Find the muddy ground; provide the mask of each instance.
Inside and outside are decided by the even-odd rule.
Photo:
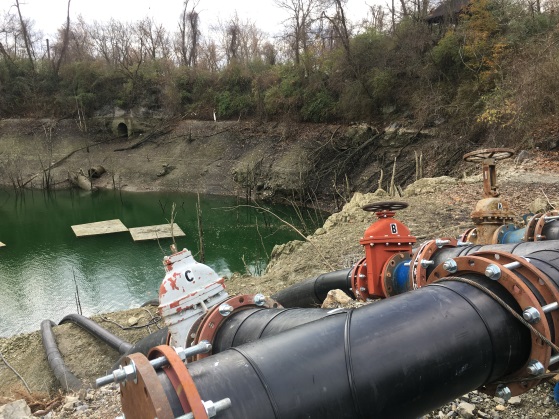
[[[362,205],[373,202],[398,199],[406,201],[410,207],[397,213],[397,218],[406,224],[419,241],[437,237],[456,236],[470,226],[469,214],[481,194],[481,176],[473,176],[462,179],[442,179],[426,182],[412,194],[410,188],[403,197],[387,197],[384,193],[355,194],[340,212],[333,214],[314,235],[276,247],[266,273],[259,277],[235,275],[225,281],[230,294],[261,292],[268,295],[291,284],[321,273],[350,266],[364,255],[358,241],[375,216],[360,209]],[[39,332],[0,339],[0,351],[7,363],[0,361],[0,404],[19,398],[26,392],[21,380],[14,371],[22,377],[37,397],[42,394],[51,399],[56,398],[58,387],[47,364]],[[543,153],[537,152],[521,163],[509,160],[499,166],[499,183],[502,194],[518,216],[518,221],[536,199],[544,206],[559,203],[559,157],[557,153]],[[72,324],[55,327],[56,336],[61,350],[70,369],[87,383],[104,374],[119,357],[115,351]],[[131,317],[138,319],[138,326],[148,323],[156,314],[153,308],[139,308],[128,312],[111,313],[94,319],[112,332],[126,340],[133,342],[149,334],[156,326],[124,330],[116,324],[127,327]],[[85,416],[71,410],[58,412],[55,417],[106,417],[111,412],[118,411],[118,400],[113,393],[106,395],[108,402],[101,392],[98,396],[110,410],[93,415],[91,411]],[[136,182],[121,177],[121,185],[127,184],[130,189],[138,188],[146,179],[141,175]],[[518,417],[538,417],[539,413],[534,415],[520,412]],[[155,170],[161,161],[151,167]],[[529,409],[539,409],[530,404]],[[541,409],[549,409],[549,403]]]

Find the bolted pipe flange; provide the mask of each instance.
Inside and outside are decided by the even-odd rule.
[[[232,306],[226,303],[219,305],[219,313],[223,316],[225,317],[232,313],[234,309],[233,308]]]
[[[440,249],[441,248],[446,245],[447,245],[451,244],[451,240],[447,239],[443,239],[437,238],[435,241],[436,246]]]
[[[493,264],[490,264],[486,267],[485,272],[485,276],[492,280],[499,280],[501,276],[501,270],[497,265]]]
[[[230,298],[220,305],[212,307],[200,321],[195,328],[191,329],[187,343],[189,346],[205,342],[211,346],[218,331],[223,324],[228,321],[230,315],[242,310],[254,308],[282,308],[282,306],[274,300],[261,294],[250,295],[248,294],[243,294]],[[210,355],[210,352],[200,353],[194,356],[194,360],[199,360]]]
[[[430,266],[433,266],[435,262],[432,260],[421,260],[420,263],[421,267],[426,268]]]
[[[523,318],[528,322],[532,324],[532,323],[536,323],[540,321],[541,317],[541,316],[538,310],[534,307],[527,307],[523,312]]]
[[[507,401],[511,398],[512,394],[510,388],[509,390],[509,387],[502,385],[498,385],[495,394],[495,396],[503,399]]]
[[[445,261],[442,266],[444,270],[452,274],[456,273],[458,269],[458,266],[455,260],[453,259],[449,259]]]
[[[531,359],[528,364],[527,369],[530,374],[534,376],[538,376],[544,374],[545,370],[544,366],[540,361]]]
[[[458,266],[457,272],[453,276],[468,278],[470,274],[486,276],[487,273],[494,274],[493,268],[489,265],[495,265],[500,270],[499,285],[503,286],[523,309],[528,309],[532,307],[537,311],[527,310],[528,319],[539,315],[541,320],[532,323],[533,327],[547,339],[551,340],[553,335],[559,337],[559,312],[554,310],[544,317],[543,307],[545,303],[550,304],[559,300],[559,291],[553,281],[538,269],[525,258],[498,251],[479,251],[466,256],[455,257],[454,260]],[[540,376],[531,375],[525,366],[506,377],[508,388],[513,396],[521,394],[536,386],[541,380]],[[531,351],[528,359],[537,360],[546,368],[550,365],[551,348],[540,340],[536,334],[532,334]],[[428,284],[449,276],[441,264],[430,275]],[[488,383],[480,390],[494,395],[499,383]],[[520,266],[512,270],[503,266],[513,262],[519,262]],[[553,316],[553,322],[549,322],[549,316]]]
[[[436,253],[444,247],[456,247],[458,241],[454,238],[437,238],[439,239],[426,241],[414,254],[410,266],[414,269],[410,269],[411,279],[414,288],[418,288],[427,285],[427,279],[429,275],[429,271],[436,267],[433,260]]]
[[[259,294],[254,295],[253,300],[255,305],[259,307],[263,306],[266,302],[266,297],[262,294],[259,293]]]

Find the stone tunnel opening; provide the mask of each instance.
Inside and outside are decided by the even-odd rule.
[[[128,137],[128,128],[126,124],[121,122],[121,123],[118,124],[117,129],[117,135],[120,137]]]

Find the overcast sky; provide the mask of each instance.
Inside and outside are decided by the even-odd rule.
[[[87,23],[91,23],[95,20],[105,22],[112,18],[124,22],[132,22],[142,19],[147,16],[152,17],[158,22],[164,24],[169,31],[176,32],[178,18],[182,10],[183,0],[72,0],[70,8],[71,20],[81,14]],[[200,0],[197,9],[200,13],[201,24],[205,28],[218,22],[218,18],[224,21],[230,17],[237,11],[239,17],[243,22],[247,19],[254,21],[259,28],[271,35],[277,33],[282,21],[285,17],[281,9],[276,6],[273,0]],[[20,0],[21,7],[24,17],[34,20],[36,24],[35,29],[40,30],[47,36],[52,36],[65,21],[67,5],[67,0]],[[350,19],[356,21],[365,16],[368,10],[367,3],[374,4],[377,0],[348,0],[347,13]],[[0,0],[0,13],[8,11],[11,5],[15,4],[15,0]]]

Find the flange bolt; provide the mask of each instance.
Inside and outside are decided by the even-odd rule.
[[[422,259],[420,262],[421,267],[426,269],[427,268],[430,266],[434,265],[435,262],[432,260],[428,260]]]
[[[503,385],[499,385],[496,390],[495,396],[503,399],[507,402],[511,397],[512,395],[511,391],[508,387]]]
[[[486,269],[485,272],[485,276],[492,280],[499,280],[501,276],[501,272],[500,268],[496,265],[492,264],[489,264]]]
[[[545,369],[542,363],[536,360],[530,360],[528,364],[527,369],[530,374],[534,376],[538,376],[544,374],[545,370]]]
[[[225,317],[231,314],[233,311],[234,310],[232,306],[226,303],[219,305],[219,313],[223,316]]]
[[[451,243],[451,241],[447,239],[437,239],[436,238],[435,243],[438,248],[442,248],[442,247]]]
[[[539,322],[541,317],[539,311],[534,307],[527,307],[523,312],[523,317],[527,322],[531,323],[535,323]]]
[[[457,263],[453,260],[455,259],[447,259],[443,264],[443,269],[452,274],[456,273],[458,269]]]
[[[253,300],[255,305],[259,306],[263,306],[265,304],[266,300],[265,296],[264,295],[259,293],[259,294],[254,295]]]

